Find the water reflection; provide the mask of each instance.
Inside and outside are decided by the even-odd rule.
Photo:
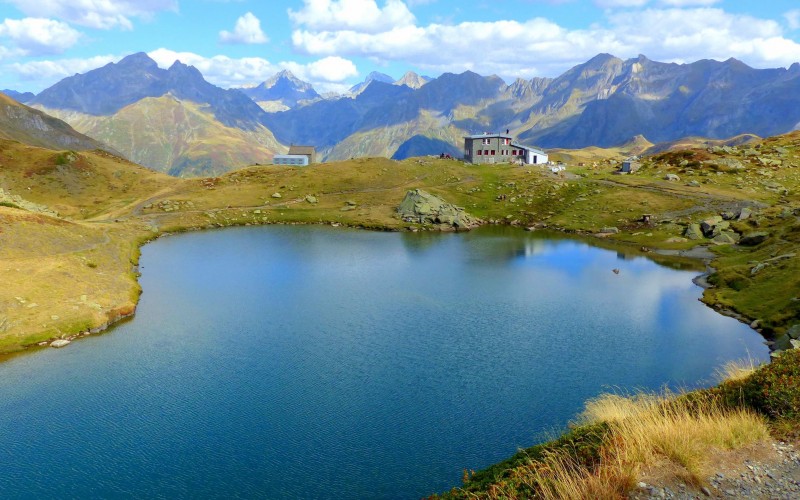
[[[581,242],[495,227],[466,234],[382,233],[316,227],[267,227],[186,234],[157,241],[143,249],[143,297],[136,317],[108,335],[0,363],[0,490],[6,496],[121,497],[415,498],[458,486],[463,468],[478,469],[507,457],[548,429],[563,428],[587,399],[610,387],[654,388],[704,383],[724,361],[747,356],[766,359],[766,348],[752,330],[699,304],[700,289],[691,284],[692,272],[673,271],[644,258],[619,260],[617,252],[593,248]],[[58,475],[65,463],[82,465]]]

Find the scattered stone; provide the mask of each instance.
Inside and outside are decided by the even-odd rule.
[[[702,230],[700,224],[694,223],[688,226],[685,231],[684,236],[690,240],[694,240],[703,239],[704,235]]]
[[[282,195],[278,192],[276,192],[271,195],[272,198],[278,199],[282,198]]]
[[[744,235],[740,238],[739,244],[743,246],[754,246],[758,245],[762,243],[769,237],[769,233],[761,231],[759,232],[751,232]]]
[[[715,216],[704,220],[700,223],[700,227],[704,236],[711,238],[717,235],[721,230],[726,229],[730,226],[729,222],[723,220],[722,216]]]
[[[312,195],[308,195],[304,198],[307,203],[314,204],[318,203],[318,199],[314,196]]]
[[[700,187],[701,185],[698,181],[694,180],[690,180],[686,185],[690,187]]]
[[[61,348],[66,346],[72,343],[68,340],[64,339],[59,339],[50,343],[50,347],[57,348]]]
[[[675,174],[669,173],[664,176],[664,180],[670,181],[673,182],[678,182],[680,181],[680,177],[679,176]]]
[[[753,213],[752,209],[748,207],[745,207],[740,210],[738,217],[738,220],[741,221],[749,219]]]
[[[730,231],[722,231],[711,240],[718,245],[727,244],[734,244],[739,241],[739,236],[737,233]]]
[[[609,227],[605,227],[601,228],[599,232],[602,234],[617,234],[621,231],[616,227],[611,226]]]

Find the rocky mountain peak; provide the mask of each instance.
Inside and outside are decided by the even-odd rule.
[[[412,71],[409,71],[404,74],[402,78],[394,82],[395,85],[405,85],[413,89],[417,89],[428,83],[429,79],[423,77]]]
[[[387,83],[392,84],[395,80],[390,76],[376,71],[372,71],[366,78],[363,82],[351,87],[350,92],[351,93],[356,95],[364,91],[373,81],[377,81],[383,83]]]
[[[157,69],[158,67],[157,63],[145,52],[139,52],[127,56],[120,60],[116,65],[116,66],[124,68],[129,67],[136,67],[150,69]],[[113,63],[109,64],[113,66]]]

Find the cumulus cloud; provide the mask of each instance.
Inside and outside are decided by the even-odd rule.
[[[41,88],[51,85],[64,78],[77,73],[83,73],[103,66],[109,63],[120,61],[121,57],[107,55],[103,56],[98,56],[86,59],[64,59],[53,61],[31,61],[23,63],[13,63],[8,67],[19,76],[21,80],[33,83],[37,88]]]
[[[262,44],[267,42],[268,38],[262,30],[260,20],[249,11],[246,14],[240,17],[237,21],[233,32],[221,31],[219,35],[220,42],[234,44]]]
[[[379,7],[375,0],[303,0],[305,6],[298,11],[289,10],[288,14],[291,20],[297,25],[302,25],[311,30],[318,31],[334,31],[351,30],[366,33],[378,33],[394,28],[408,26],[415,24],[415,18],[404,2],[400,0],[387,0],[383,8]]]
[[[56,18],[71,23],[98,29],[109,29],[119,27],[125,29],[132,29],[131,17],[147,18],[158,12],[165,11],[177,11],[178,5],[177,0],[34,0],[5,0],[15,5],[21,11],[30,16]]]
[[[303,80],[311,83],[320,91],[327,91],[340,88],[343,81],[358,75],[357,68],[352,61],[336,56],[330,56],[305,64],[289,62],[272,63],[262,58],[232,58],[222,55],[207,57],[189,52],[177,52],[161,48],[147,54],[161,67],[168,68],[177,60],[196,67],[210,83],[224,87],[232,87],[260,83],[282,70],[287,69]]]
[[[65,23],[53,20],[40,18],[26,18],[21,20],[5,19],[0,25],[0,37],[9,39],[18,50],[10,52],[25,56],[36,56],[62,53],[79,41],[81,34]]]
[[[594,4],[595,3],[598,7],[605,8],[636,7],[642,7],[646,5],[650,0],[595,0]]]
[[[662,5],[673,7],[687,7],[706,6],[710,6],[715,4],[720,3],[721,0],[659,0]]]
[[[623,58],[634,57],[641,53],[656,60],[671,62],[692,62],[701,58],[725,59],[736,57],[755,67],[787,66],[800,59],[800,44],[784,36],[779,23],[750,16],[733,14],[717,8],[651,8],[608,10],[603,25],[595,24],[586,29],[567,29],[550,20],[542,18],[488,22],[466,22],[454,25],[436,24],[422,26],[406,23],[379,31],[350,29],[318,28],[317,24],[299,25],[292,33],[292,42],[297,51],[318,56],[366,57],[376,61],[412,61],[421,70],[433,72],[472,70],[482,74],[497,74],[507,79],[518,77],[555,76],[601,52],[607,52]]]

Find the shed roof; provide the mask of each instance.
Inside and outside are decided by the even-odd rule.
[[[311,155],[315,153],[315,148],[312,146],[299,146],[291,145],[287,154],[292,155]]]
[[[523,149],[534,152],[535,153],[541,155],[546,155],[548,154],[544,151],[540,149],[523,145],[520,144],[512,141],[511,146]]]
[[[466,136],[465,135],[465,139],[476,139],[495,138],[499,138],[512,139],[514,137],[508,134],[496,133],[484,133],[482,134],[477,134]]]

